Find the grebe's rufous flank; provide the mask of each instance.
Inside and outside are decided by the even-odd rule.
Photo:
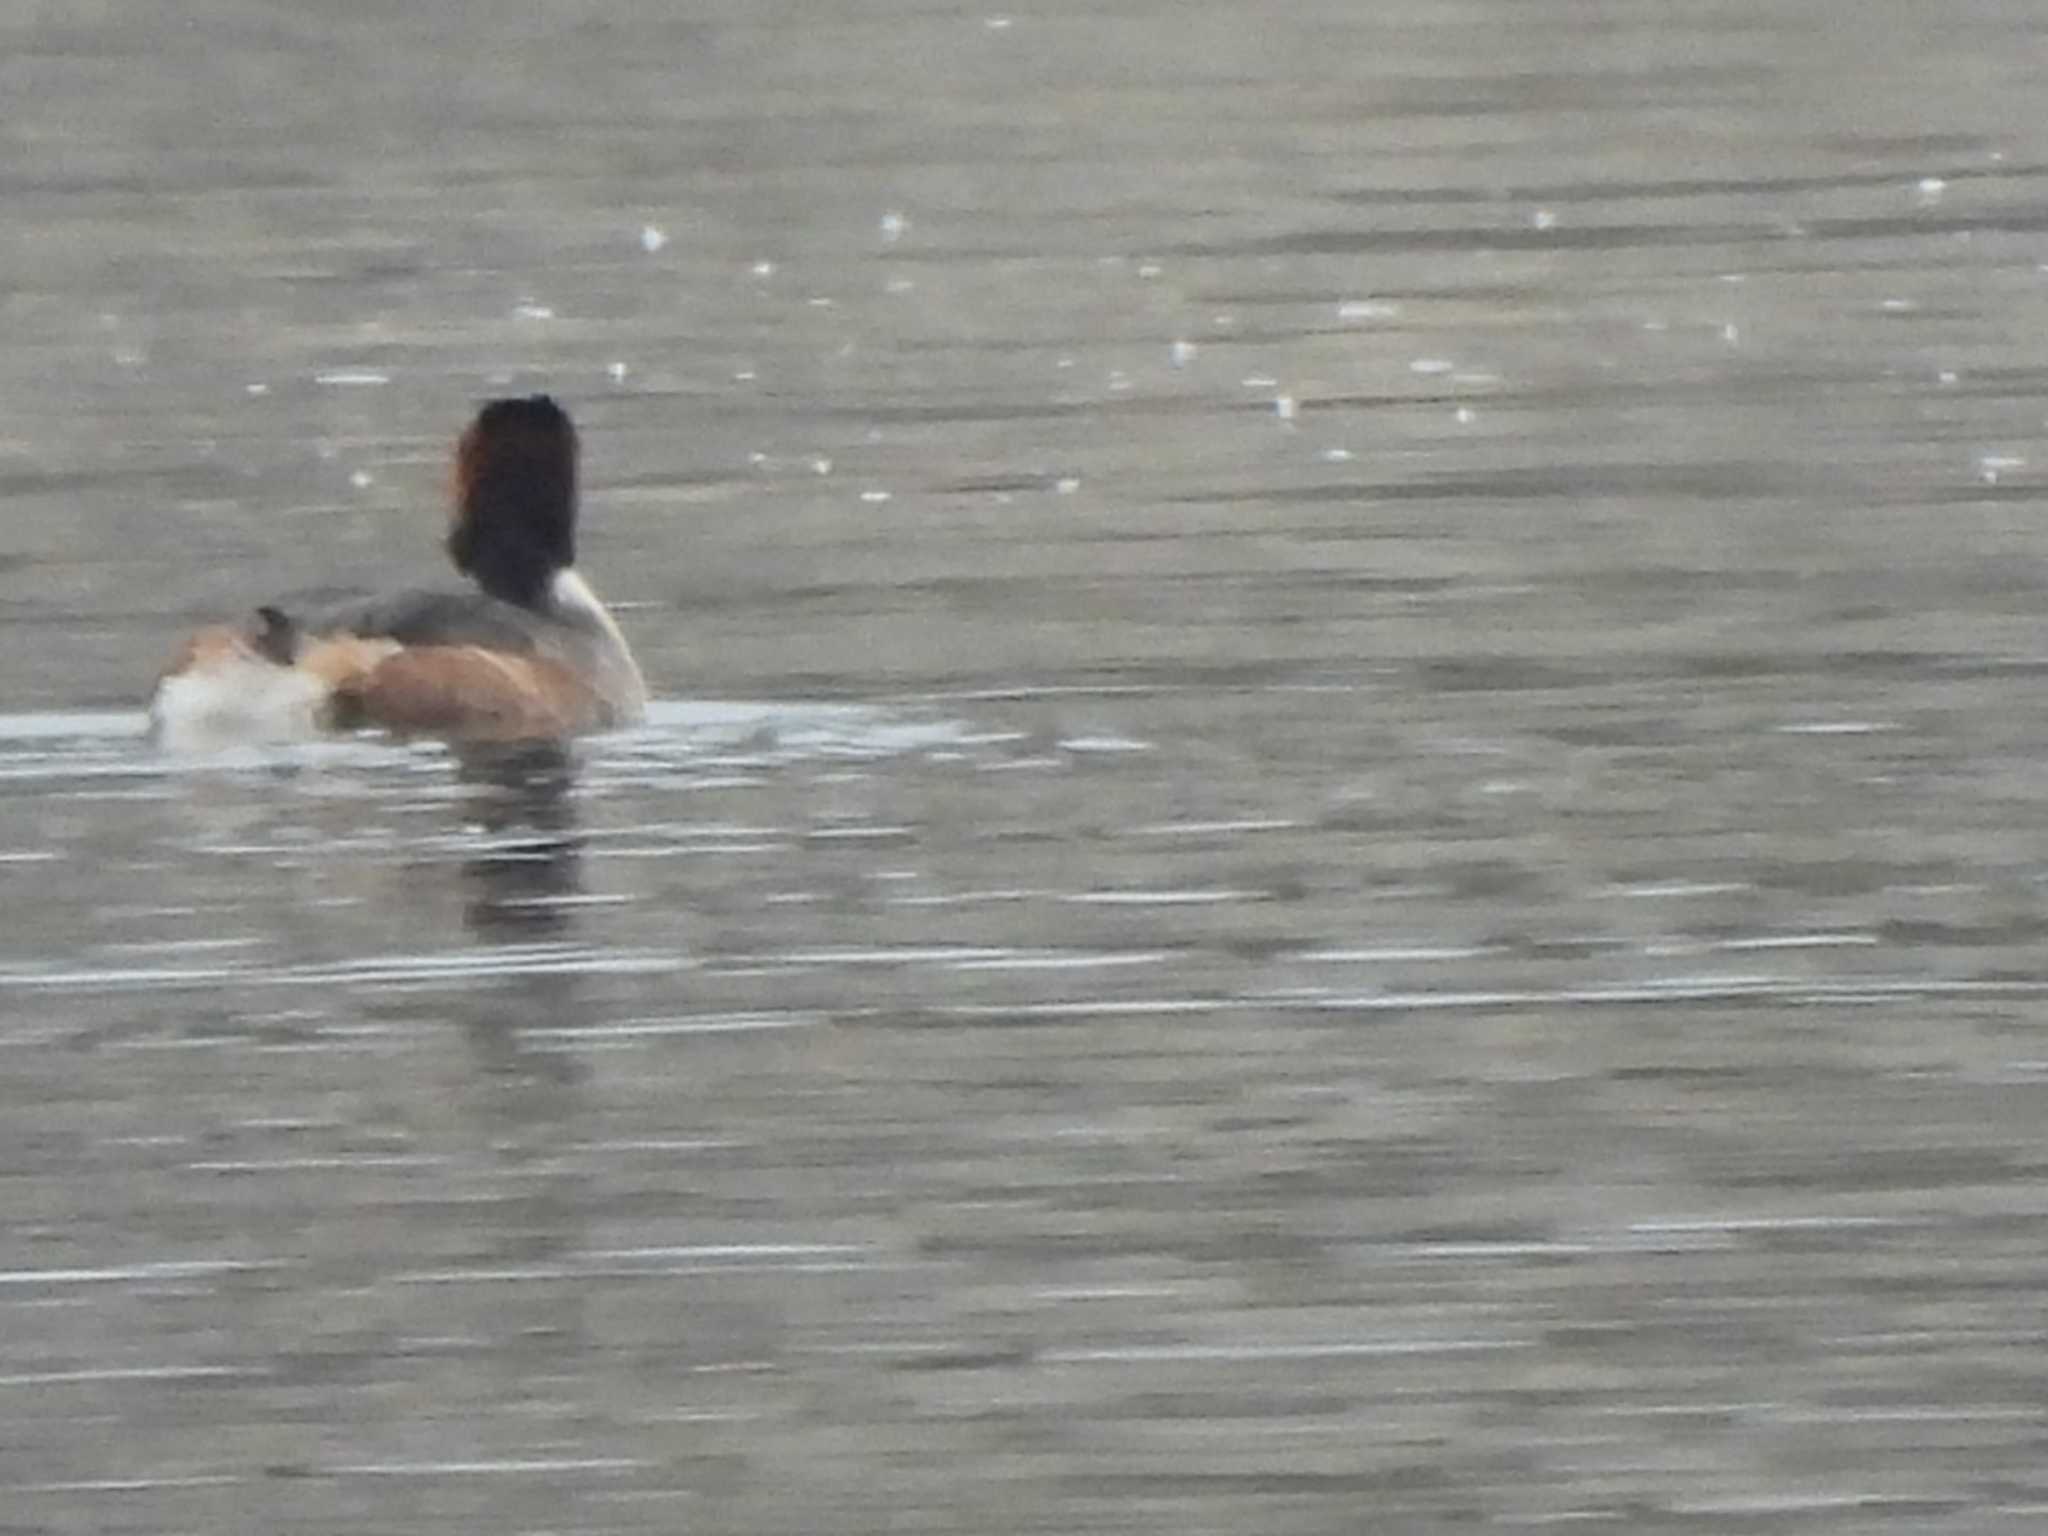
[[[258,608],[245,621],[206,627],[191,637],[158,682],[150,707],[150,738],[171,751],[200,751],[366,728],[408,735],[496,741],[556,738],[636,723],[645,714],[645,688],[637,664],[611,615],[574,568],[578,440],[567,414],[548,396],[490,401],[460,438],[456,451],[449,556],[474,590],[405,590],[385,595],[329,590],[297,594]]]

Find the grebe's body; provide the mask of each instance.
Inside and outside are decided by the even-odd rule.
[[[200,751],[371,727],[402,734],[499,741],[562,737],[636,723],[645,711],[645,687],[630,649],[610,614],[574,568],[577,439],[566,415],[549,398],[538,396],[486,405],[458,443],[450,557],[476,585],[469,591],[406,591],[380,596],[330,591],[297,594],[258,609],[243,623],[209,626],[192,637],[159,682],[150,709],[152,738],[173,751]]]

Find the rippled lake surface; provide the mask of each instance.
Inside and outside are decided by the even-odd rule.
[[[677,1532],[2036,1531],[2048,1512],[2048,1103],[2043,440],[2048,434],[2048,143],[2038,91],[2048,15],[2037,3],[1166,3],[315,7],[202,0],[160,8],[2,6],[0,475],[0,1483],[8,1532]],[[587,570],[618,607],[662,699],[646,728],[560,750],[474,756],[363,740],[212,763],[162,760],[141,743],[139,701],[181,631],[279,589],[432,567],[447,443],[479,397],[548,388],[585,430]]]

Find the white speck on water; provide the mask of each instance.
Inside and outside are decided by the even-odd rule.
[[[1120,393],[1129,391],[1132,387],[1132,381],[1128,375],[1121,370],[1111,370],[1107,382],[1107,388],[1112,392]]]
[[[762,451],[756,450],[748,453],[748,460],[750,464],[757,466],[765,465],[768,461],[768,455]]]
[[[1656,899],[1745,893],[1755,888],[1749,883],[1736,881],[1705,881],[1666,880],[1619,884],[1609,887],[1603,894],[1632,899]]]
[[[1390,302],[1370,300],[1346,300],[1337,305],[1337,317],[1344,322],[1361,322],[1371,320],[1391,318],[1399,313],[1399,306]]]
[[[810,466],[815,474],[822,476],[830,475],[833,468],[833,460],[827,456],[819,455],[812,458],[810,462]]]
[[[116,1283],[130,1280],[151,1281],[192,1279],[251,1272],[274,1267],[268,1263],[225,1260],[181,1260],[145,1262],[110,1268],[26,1269],[0,1271],[0,1285],[21,1285],[42,1286]],[[136,1368],[108,1374],[134,1379],[152,1374],[151,1368]],[[180,1374],[197,1374],[203,1371],[227,1371],[227,1367],[182,1367]]]
[[[1351,449],[1341,447],[1331,447],[1323,450],[1321,457],[1327,462],[1339,463],[1352,461],[1354,455]]]
[[[1669,322],[1661,318],[1646,319],[1642,324],[1642,329],[1647,332],[1654,333],[1663,333],[1669,331]]]
[[[892,493],[886,490],[873,489],[860,492],[860,500],[865,503],[873,504],[886,502],[892,499]]]
[[[776,270],[776,264],[772,261],[764,260],[754,262],[750,270],[753,276],[760,278],[767,278],[773,276]]]
[[[1229,330],[1235,328],[1237,323],[1235,315],[1227,313],[1219,313],[1212,317],[1212,327],[1219,330]]]
[[[824,1022],[821,1016],[807,1013],[731,1013],[668,1018],[629,1019],[612,1024],[533,1029],[527,1038],[563,1040],[583,1045],[679,1036],[748,1033],[813,1028]],[[723,1144],[714,1140],[698,1144],[705,1148],[715,1148]],[[684,1143],[676,1144],[686,1150],[696,1149]]]
[[[336,387],[373,387],[390,383],[390,375],[379,371],[360,369],[343,369],[319,373],[315,377],[315,382],[321,385]]]
[[[270,392],[268,384],[258,383],[252,383],[245,386],[246,393],[252,396],[259,396],[266,395]]]
[[[1880,306],[1883,311],[1895,313],[1911,312],[1917,309],[1917,304],[1911,298],[1884,298]]]
[[[1476,414],[1469,406],[1459,406],[1454,413],[1454,420],[1461,425],[1470,425],[1476,418]]]
[[[1241,382],[1243,388],[1260,390],[1273,389],[1279,381],[1275,377],[1263,374],[1252,374],[1244,377]]]
[[[891,896],[886,899],[889,905],[911,907],[940,907],[1001,902],[1005,903],[1036,899],[1047,893],[1034,888],[999,888],[984,890],[969,890],[932,895]]]
[[[1721,338],[1725,344],[1732,346],[1740,343],[1740,330],[1737,324],[1730,321],[1721,328]]]
[[[607,365],[607,375],[614,384],[624,383],[629,373],[629,365],[623,361],[616,360]]]
[[[1291,422],[1297,418],[1297,401],[1293,396],[1282,394],[1274,398],[1273,406],[1275,415],[1283,422]]]
[[[1959,374],[1953,370],[1941,370],[1936,374],[1937,384],[1946,387],[1951,387],[1959,383]]]
[[[1109,906],[1156,906],[1213,905],[1262,900],[1268,893],[1244,888],[1164,888],[1139,890],[1125,889],[1081,891],[1061,894],[1060,900],[1071,904]]]
[[[1062,477],[1055,482],[1054,489],[1058,494],[1067,495],[1073,494],[1079,490],[1082,481],[1077,477]]]
[[[1825,931],[1804,933],[1731,938],[1714,943],[1710,947],[1718,950],[1740,952],[1812,948],[1875,947],[1881,942],[1877,934],[1861,931]]]
[[[1532,214],[1531,223],[1536,230],[1546,231],[1554,229],[1557,223],[1557,215],[1550,209],[1538,209]]]
[[[557,316],[554,308],[527,299],[517,305],[514,312],[518,317],[533,320],[552,320]]]
[[[1153,279],[1159,277],[1162,273],[1163,269],[1158,263],[1140,263],[1136,270],[1136,275],[1142,279]]]
[[[374,477],[367,471],[358,469],[350,474],[350,484],[358,489],[368,489],[374,482]]]
[[[1075,358],[1063,356],[1055,360],[1055,368],[1059,370],[1070,370],[1076,366]]]
[[[1301,827],[1304,823],[1292,818],[1247,817],[1230,819],[1177,821],[1142,824],[1127,829],[1127,835],[1137,837],[1195,837],[1291,830]]]
[[[1093,736],[1079,736],[1062,740],[1057,744],[1065,751],[1082,754],[1106,754],[1148,752],[1153,749],[1149,743],[1129,738],[1106,735]]]
[[[879,231],[882,239],[886,242],[892,243],[900,239],[908,227],[908,221],[902,213],[895,211],[887,211],[879,219]]]
[[[445,1165],[447,1158],[430,1154],[358,1154],[339,1156],[313,1156],[258,1159],[209,1159],[188,1161],[183,1166],[190,1171],[221,1173],[328,1171],[346,1169],[430,1168]]]
[[[1928,176],[1920,179],[1916,184],[1916,191],[1921,201],[1932,202],[1940,199],[1947,189],[1947,183],[1943,178],[1936,176]]]
[[[1979,460],[1979,477],[1987,484],[1997,484],[2003,472],[2024,468],[2027,461],[2021,456],[2005,454],[1983,455]]]
[[[658,252],[668,243],[669,238],[666,232],[657,226],[650,224],[642,226],[639,238],[641,247],[645,253],[652,254]]]
[[[1409,366],[1411,372],[1420,375],[1439,375],[1451,373],[1454,368],[1453,362],[1447,359],[1435,357],[1423,357],[1412,360]]]
[[[1296,957],[1304,962],[1346,964],[1373,964],[1438,962],[1477,958],[1497,951],[1485,946],[1456,945],[1416,945],[1404,946],[1323,949],[1303,951]]]
[[[1138,1345],[1047,1350],[1040,1358],[1053,1363],[1125,1365],[1147,1363],[1279,1360],[1362,1359],[1516,1350],[1533,1347],[1534,1340],[1506,1338],[1404,1339],[1381,1342],[1353,1340],[1322,1341],[1289,1339],[1263,1343]]]
[[[1169,346],[1169,364],[1175,368],[1184,368],[1192,362],[1197,353],[1196,344],[1184,339],[1177,339]]]
[[[528,1477],[538,1474],[581,1471],[600,1472],[625,1472],[652,1464],[626,1458],[592,1458],[516,1458],[464,1461],[374,1462],[337,1464],[329,1470],[335,1475],[348,1477],[431,1478],[504,1475]]]
[[[810,307],[823,309],[835,307],[835,301],[827,296],[813,296],[806,301]]]
[[[171,1477],[91,1479],[54,1482],[16,1484],[20,1490],[47,1493],[130,1493],[161,1489],[182,1489],[235,1486],[247,1480],[234,1474],[197,1474]],[[13,1383],[68,1381],[83,1379],[78,1371],[77,1372],[31,1373],[10,1378]],[[85,1379],[106,1379],[103,1375],[89,1374]],[[204,1368],[211,1374],[229,1368]]]
[[[889,279],[885,285],[885,291],[891,294],[901,294],[913,291],[916,285],[913,279],[907,277],[897,276]]]
[[[1776,728],[1779,734],[1796,735],[1860,735],[1892,732],[1901,729],[1897,722],[1845,720],[1786,723]]]
[[[1717,275],[1717,280],[1725,284],[1740,285],[1746,282],[1748,274],[1739,272],[1728,272]]]
[[[1453,373],[1450,377],[1450,382],[1459,387],[1483,389],[1496,387],[1502,382],[1499,374],[1487,371],[1461,370]]]
[[[756,370],[750,369],[741,369],[735,371],[732,376],[734,381],[743,383],[756,381],[758,376]]]
[[[1901,1227],[1907,1224],[1896,1217],[1845,1214],[1808,1215],[1792,1214],[1781,1216],[1738,1216],[1698,1219],[1652,1219],[1630,1223],[1628,1230],[1635,1233],[1654,1234],[1704,1232],[1783,1232],[1845,1230],[1869,1230]]]
[[[967,958],[950,962],[949,968],[958,971],[1046,971],[1121,968],[1152,965],[1175,959],[1171,951],[1080,951],[1016,952],[995,952],[986,958]]]
[[[1013,25],[1013,18],[1006,16],[993,16],[984,19],[984,25],[987,30],[994,31],[1001,31],[1010,29]]]

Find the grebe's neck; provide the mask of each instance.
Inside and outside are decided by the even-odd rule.
[[[554,598],[557,585],[566,575],[576,586],[583,586],[570,567],[558,563],[553,551],[535,545],[517,523],[490,524],[474,519],[458,523],[448,538],[449,553],[456,566],[488,596],[530,610],[543,611]]]
[[[646,702],[645,683],[629,645],[608,609],[577,571],[572,566],[555,572],[547,598],[554,616],[570,624],[588,627],[599,640],[599,664],[610,676],[616,703],[623,706],[622,718],[637,718]]]

